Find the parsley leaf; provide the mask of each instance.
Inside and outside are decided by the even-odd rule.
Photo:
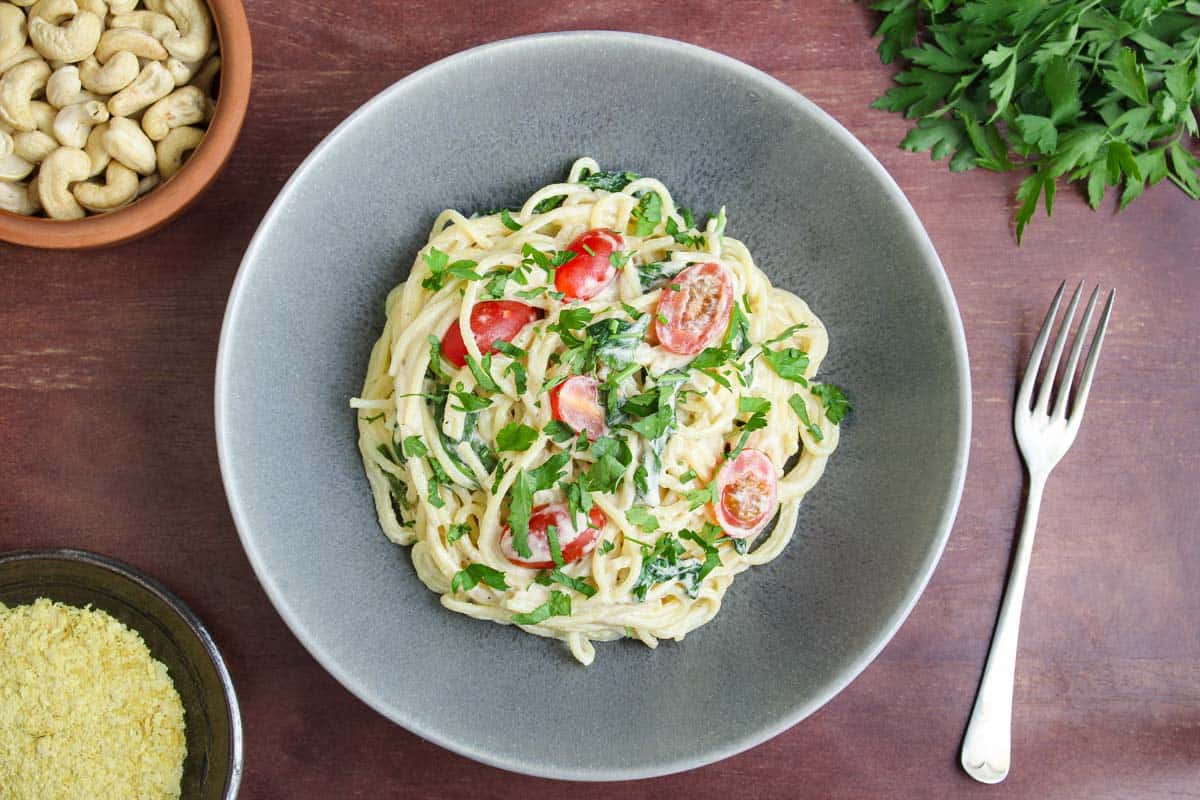
[[[528,613],[520,613],[512,615],[512,622],[519,625],[533,625],[541,623],[553,616],[570,616],[572,612],[570,595],[556,590],[551,590],[549,600]]]
[[[565,201],[567,195],[556,195],[545,199],[536,204],[533,210],[534,214],[542,214],[557,208]]]
[[[834,424],[839,424],[848,412],[853,409],[843,390],[835,385],[814,383],[811,387],[811,392],[819,398],[825,408],[826,417]]]
[[[459,401],[460,406],[450,406],[454,410],[466,413],[478,411],[491,406],[491,400],[478,396],[471,392],[467,392],[463,390],[463,385],[461,382],[457,384],[455,389],[449,392]]]
[[[519,423],[510,423],[501,428],[497,434],[496,445],[498,451],[509,451],[522,452],[529,449],[537,437],[537,431],[532,427]]]
[[[553,563],[558,567],[562,567],[564,564],[563,556],[557,534],[557,527],[554,525],[548,525],[545,531],[550,552]]]
[[[625,188],[628,184],[638,179],[640,175],[627,171],[620,172],[598,171],[596,172],[587,172],[582,175],[579,182],[590,188],[614,192],[618,192]]]
[[[542,431],[553,440],[560,444],[575,438],[575,431],[566,423],[559,420],[553,420],[545,425]]]
[[[444,286],[448,262],[448,254],[434,247],[430,247],[429,251],[423,255],[423,260],[430,270],[430,275],[421,282],[422,287],[434,291],[440,290]]]
[[[649,533],[656,531],[659,527],[658,519],[644,507],[640,506],[633,506],[626,511],[626,517],[630,523]]]
[[[615,547],[614,543],[610,540],[605,539],[601,542],[598,549],[601,555],[605,555],[613,550]]]
[[[484,355],[479,362],[468,353],[465,357],[469,368],[479,388],[486,392],[501,393],[500,387],[495,381],[490,372],[492,360],[491,355]]]
[[[704,248],[705,244],[705,236],[702,234],[693,234],[685,229],[680,229],[674,218],[669,217],[666,222],[665,230],[668,235],[672,236],[675,242],[686,247]]]
[[[500,213],[500,218],[503,225],[508,229],[512,231],[519,231],[523,226],[513,219],[508,209],[502,209]]]
[[[807,353],[796,348],[786,348],[776,351],[772,351],[764,346],[762,350],[763,356],[780,378],[807,386],[807,380],[804,374],[809,362]]]
[[[662,221],[662,200],[656,192],[648,192],[642,196],[631,215],[635,225],[634,234],[641,237],[650,236]]]
[[[464,523],[458,523],[450,526],[447,535],[447,543],[451,544],[470,534],[470,526]]]
[[[403,441],[403,447],[404,455],[408,457],[417,458],[425,457],[429,450],[418,435],[407,436]]]
[[[682,584],[686,593],[693,598],[698,595],[701,581],[720,562],[719,555],[716,556],[716,564],[710,564],[710,558],[707,554],[709,545],[700,540],[701,546],[705,548],[706,558],[703,563],[693,557],[685,557],[686,549],[671,533],[664,533],[657,541],[652,549],[645,548],[641,570],[637,581],[632,591],[633,596],[640,601],[645,601],[650,586],[666,582],[676,581]]]
[[[673,277],[686,268],[687,264],[680,262],[654,262],[638,265],[637,270],[640,284],[643,292],[647,292]]]
[[[481,563],[473,563],[454,575],[452,581],[451,588],[453,592],[469,591],[477,586],[481,582],[490,587],[499,590],[505,590],[509,588],[506,582],[505,573]]]
[[[547,583],[554,582],[579,592],[588,598],[596,595],[597,589],[582,579],[575,578],[564,573],[560,569],[556,568],[550,572]]]
[[[823,441],[823,434],[819,427],[814,424],[810,419],[804,399],[798,394],[793,394],[789,399],[788,403],[797,415],[805,427],[816,441]]]
[[[684,491],[685,496],[688,501],[688,505],[689,511],[694,510],[707,503],[716,502],[716,483],[714,482],[701,489]]]

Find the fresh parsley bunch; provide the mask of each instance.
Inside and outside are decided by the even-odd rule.
[[[1016,234],[1018,243],[1041,198],[1050,216],[1058,178],[1085,182],[1089,204],[1096,210],[1109,187],[1121,186],[1120,207],[1124,208],[1149,186],[1168,178],[1193,199],[1200,199],[1199,159],[1187,149],[1199,135],[1196,110],[1200,105],[1200,0],[878,0],[869,7],[885,14],[876,34],[882,37],[878,50],[884,64],[902,56],[909,66],[895,77],[897,84],[874,102],[872,107],[899,112],[917,121],[900,145],[913,152],[929,151],[934,159],[949,157],[951,171],[1033,169],[1017,190]]]

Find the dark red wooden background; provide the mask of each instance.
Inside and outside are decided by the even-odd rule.
[[[1169,184],[1154,189],[1125,212],[1090,212],[1076,192],[1061,191],[1054,219],[1037,218],[1019,250],[1007,225],[1017,176],[951,173],[924,157],[897,150],[905,122],[867,107],[892,74],[873,53],[873,16],[857,3],[842,1],[581,2],[339,3],[247,0],[257,56],[253,99],[238,149],[217,183],[182,219],[143,241],[98,253],[63,254],[0,246],[0,549],[60,545],[89,548],[130,561],[176,589],[206,621],[226,655],[240,694],[246,731],[245,798],[509,797],[566,792],[581,797],[976,797],[1085,798],[1200,797],[1200,279],[1200,207]],[[231,280],[258,221],[287,176],[317,142],[359,104],[405,74],[464,48],[521,33],[580,28],[627,29],[679,38],[734,56],[774,75],[813,99],[868,145],[897,180],[931,233],[961,305],[971,356],[975,414],[970,469],[955,531],[925,595],[895,639],[857,681],[809,720],[747,753],[690,773],[616,786],[571,786],[505,773],[451,754],[391,724],[339,687],[291,636],[261,591],[242,552],[223,496],[213,436],[212,383],[219,328]],[[1026,600],[1017,677],[1012,775],[998,788],[976,785],[959,770],[956,756],[995,618],[1024,485],[1010,424],[1014,384],[1052,291],[1064,277],[1118,287],[1116,310],[1082,433],[1048,485]]]

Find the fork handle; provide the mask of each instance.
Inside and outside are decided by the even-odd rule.
[[[1031,474],[1028,497],[1016,551],[983,675],[961,750],[961,766],[970,776],[983,783],[993,784],[1002,781],[1008,775],[1010,764],[1012,703],[1020,616],[1037,520],[1046,479],[1045,474]]]

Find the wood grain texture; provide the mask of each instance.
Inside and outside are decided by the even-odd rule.
[[[867,106],[890,82],[872,49],[873,15],[849,1],[694,0],[686,3],[596,2],[327,3],[247,0],[257,59],[252,103],[238,149],[217,183],[186,216],[141,242],[86,255],[0,247],[0,549],[61,545],[83,546],[130,561],[172,586],[206,621],[227,657],[241,698],[246,730],[245,798],[496,798],[568,792],[583,796],[726,798],[1101,798],[1200,797],[1200,376],[1200,208],[1171,186],[1158,186],[1122,214],[1090,212],[1077,192],[1063,191],[1053,219],[1036,218],[1019,250],[1008,226],[1017,176],[958,174],[897,148],[905,122]],[[403,75],[463,48],[512,35],[580,27],[634,30],[679,38],[729,54],[777,76],[821,105],[867,145],[895,177],[929,230],[961,305],[971,355],[975,419],[970,468],[958,520],[941,564],[908,622],[863,676],[809,720],[747,753],[684,775],[607,787],[573,786],[503,773],[451,754],[387,722],[336,684],[291,636],[254,580],[225,505],[216,459],[211,400],[217,337],[231,280],[253,229],[287,176],[318,141],[360,103]],[[976,785],[957,767],[957,753],[999,603],[1024,482],[1010,424],[1015,383],[1052,291],[1060,280],[1085,278],[1118,288],[1117,307],[1079,441],[1049,481],[1026,599],[1017,676],[1013,774],[998,788]]]

